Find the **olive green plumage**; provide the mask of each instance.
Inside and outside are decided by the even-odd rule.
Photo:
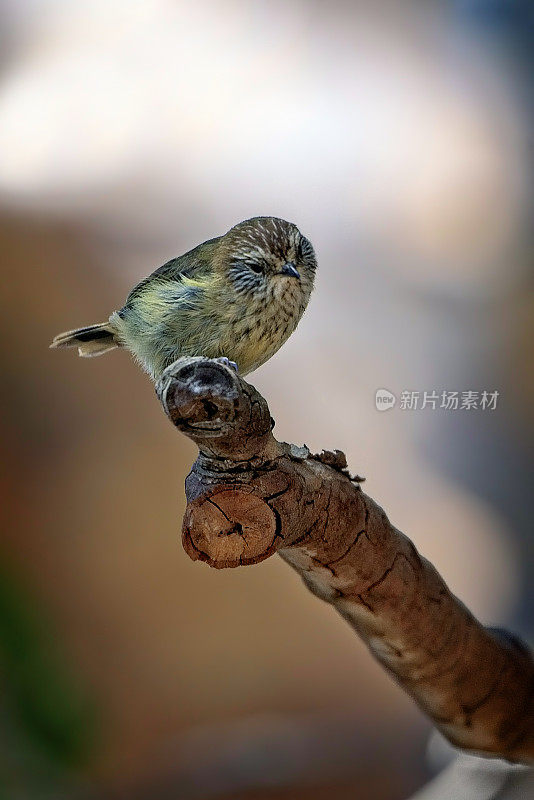
[[[126,347],[155,381],[167,366],[181,356],[225,357],[236,363],[241,374],[245,375],[260,366],[278,350],[295,329],[307,305],[314,283],[316,261],[312,245],[293,224],[274,217],[257,217],[237,224],[223,236],[209,240],[183,255],[166,263],[138,284],[130,293],[123,308],[112,313],[108,322],[67,332],[54,338],[51,347],[76,346],[83,357],[99,355],[117,347]]]

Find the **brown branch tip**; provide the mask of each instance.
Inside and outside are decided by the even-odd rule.
[[[166,369],[156,389],[164,410],[174,425],[196,443],[200,452],[186,480],[187,506],[183,522],[183,544],[188,556],[218,569],[258,563],[276,552],[297,571],[310,591],[335,607],[365,642],[374,656],[453,744],[468,751],[529,763],[534,760],[534,663],[530,652],[513,636],[483,627],[451,592],[433,566],[419,554],[411,541],[391,524],[383,510],[359,488],[361,479],[350,475],[341,450],[314,455],[307,448],[276,441],[272,433],[274,425],[265,399],[221,360],[182,358]]]

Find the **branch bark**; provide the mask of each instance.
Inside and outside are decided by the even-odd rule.
[[[534,663],[531,653],[514,636],[483,627],[450,591],[431,563],[420,556],[412,542],[391,524],[383,510],[359,488],[361,479],[349,475],[344,454],[338,451],[313,455],[307,448],[276,441],[271,431],[274,425],[264,398],[222,361],[186,357],[169,366],[158,383],[157,392],[164,409],[174,425],[197,444],[200,452],[186,481],[187,507],[183,523],[183,546],[190,557],[218,568],[255,564],[276,552],[299,573],[310,592],[333,605],[365,642],[375,657],[454,745],[466,750],[521,762],[534,761]]]

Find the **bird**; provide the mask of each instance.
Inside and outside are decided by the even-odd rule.
[[[238,223],[223,235],[208,240],[182,255],[167,262],[137,284],[129,294],[123,307],[110,315],[108,321],[61,333],[54,338],[50,348],[77,347],[80,357],[98,356],[116,348],[126,348],[155,383],[168,366],[182,356],[201,356],[213,359],[220,358],[232,366],[243,376],[255,370],[275,354],[296,328],[308,304],[314,285],[317,263],[313,246],[294,224],[276,217],[258,216]]]

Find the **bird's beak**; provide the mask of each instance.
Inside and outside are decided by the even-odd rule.
[[[282,271],[281,269],[282,274],[299,279],[300,275],[293,263],[289,262],[283,266]]]

